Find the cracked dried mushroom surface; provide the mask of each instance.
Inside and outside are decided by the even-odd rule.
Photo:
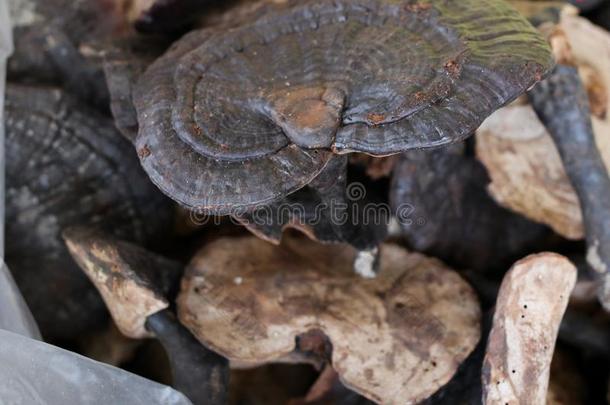
[[[579,201],[565,171],[559,154],[550,135],[529,104],[514,104],[498,111],[482,124],[477,133],[477,156],[487,168],[492,181],[489,187],[490,193],[497,202],[531,219],[548,225],[560,234],[570,239],[582,239],[584,235],[583,223]],[[559,58],[576,64],[584,84],[587,89],[592,113],[591,118],[597,145],[607,167],[610,167],[610,115],[607,110],[610,97],[610,34],[580,17],[564,13],[550,40]]]
[[[437,260],[409,252],[395,245],[383,245],[381,249],[381,271],[375,280],[366,280],[354,275],[352,268],[355,251],[347,246],[324,246],[305,239],[286,238],[280,247],[273,246],[253,237],[221,239],[206,246],[196,255],[186,272],[178,302],[179,318],[201,342],[234,361],[255,364],[276,361],[295,350],[295,338],[312,330],[321,330],[332,343],[332,365],[347,386],[375,401],[413,403],[427,398],[451,378],[459,365],[474,348],[480,337],[480,307],[474,292],[460,276]]]
[[[314,0],[267,12],[261,18],[227,31],[206,29],[189,33],[153,64],[139,80],[134,97],[140,129],[135,143],[144,167],[155,184],[181,204],[224,215],[236,206],[246,209],[258,204],[274,202],[306,185],[321,172],[332,153],[359,151],[382,156],[413,148],[437,146],[467,138],[487,116],[544,77],[552,65],[550,50],[542,37],[513,8],[498,0],[448,2],[437,0],[424,4],[389,0]]]

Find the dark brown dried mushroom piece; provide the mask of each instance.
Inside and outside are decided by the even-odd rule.
[[[173,385],[185,394],[196,405],[225,403],[229,372],[227,361],[201,345],[176,319],[174,314],[168,309],[169,303],[166,297],[175,286],[182,273],[182,268],[180,264],[154,254],[138,246],[118,240],[89,228],[69,228],[64,233],[66,243],[74,259],[98,289],[107,305],[118,328],[128,337],[139,338],[154,336],[160,341],[167,353],[172,367]]]
[[[576,269],[570,261],[562,256],[550,253],[528,256],[514,265],[504,278],[497,300],[492,329],[489,338],[483,368],[483,404],[523,404],[542,405],[546,403],[551,363],[559,327],[568,303],[569,298],[576,281]]]
[[[325,243],[345,242],[362,251],[376,249],[378,244],[386,237],[390,213],[378,208],[374,213],[370,205],[367,210],[362,207],[367,205],[365,186],[357,182],[351,185],[355,188],[347,188],[347,166],[348,160],[346,156],[335,156],[328,164],[321,174],[307,186],[277,203],[269,205],[236,218],[258,237],[279,245],[284,230],[288,228],[297,229],[313,240]]]
[[[455,273],[438,261],[390,244],[381,246],[381,271],[375,280],[366,280],[354,275],[351,266],[357,252],[347,245],[324,246],[305,239],[285,237],[281,246],[277,247],[253,237],[221,239],[206,246],[196,255],[186,272],[178,302],[179,318],[202,342],[233,361],[256,364],[278,361],[295,349],[295,339],[313,330],[323,331],[332,344],[332,355],[329,361],[347,386],[375,401],[385,403],[415,403],[429,396],[448,381],[475,346],[480,336],[480,307],[474,291]]]
[[[287,9],[270,10],[260,19],[228,31],[201,30],[189,34],[149,68],[139,82],[134,96],[140,128],[136,143],[142,163],[152,180],[167,194],[187,207],[196,207],[223,214],[237,207],[249,208],[257,204],[272,203],[308,184],[324,168],[330,149],[338,153],[361,151],[376,155],[386,155],[413,148],[438,146],[465,138],[493,111],[516,97],[546,75],[553,61],[544,39],[511,7],[499,0],[448,2],[436,0],[427,3],[363,0],[316,0],[301,2]]]
[[[46,339],[77,337],[84,330],[104,322],[106,312],[99,296],[73,262],[62,241],[61,231],[69,226],[89,224],[100,227],[124,239],[147,243],[159,237],[171,224],[171,203],[150,182],[141,168],[130,144],[121,138],[110,120],[87,108],[58,89],[43,87],[7,85],[5,117],[6,137],[6,260]]]
[[[448,263],[459,267],[488,271],[491,264],[502,271],[514,261],[514,257],[528,253],[532,243],[536,243],[551,233],[546,227],[532,222],[497,205],[487,192],[488,177],[483,166],[473,157],[467,155],[463,145],[454,145],[437,150],[410,151],[401,155],[393,174],[390,195],[391,206],[400,226],[401,234],[412,249],[440,258]]]

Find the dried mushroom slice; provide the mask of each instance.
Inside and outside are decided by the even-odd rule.
[[[516,263],[506,275],[498,295],[492,329],[489,336],[482,374],[484,404],[546,404],[552,358],[560,324],[568,304],[570,294],[575,285],[577,271],[573,264],[563,256],[549,253],[530,256]]]
[[[136,339],[153,336],[146,328],[145,324],[148,317],[162,310],[169,308],[169,303],[165,297],[182,273],[182,268],[180,264],[151,253],[135,245],[120,241],[89,228],[74,227],[66,230],[63,234],[68,248],[72,256],[101,294],[118,328],[125,336]]]
[[[493,111],[520,94],[544,76],[553,63],[548,47],[540,35],[513,9],[498,0],[449,2],[438,0],[424,4],[384,0],[314,0],[301,2],[287,9],[270,9],[262,18],[231,30],[204,30],[191,33],[148,69],[137,86],[135,100],[140,126],[137,144],[145,169],[160,188],[184,205],[222,213],[232,206],[273,202],[307,184],[323,168],[329,149],[339,153],[359,151],[382,156],[412,148],[437,146],[465,138]]]
[[[353,274],[352,264],[357,252],[346,246],[323,246],[305,239],[285,238],[279,248],[252,237],[221,239],[202,248],[187,269],[178,301],[179,318],[202,342],[232,360],[244,363],[275,362],[295,350],[295,339],[312,330],[322,331],[332,343],[331,363],[345,384],[368,398],[381,403],[415,403],[428,397],[449,380],[459,365],[474,348],[480,336],[480,308],[474,292],[459,276],[440,262],[390,244],[381,246],[381,271],[375,280],[362,279]]]
[[[547,224],[556,232],[569,239],[582,239],[584,235],[580,205],[563,167],[561,159],[552,139],[530,105],[511,105],[493,114],[478,130],[476,148],[478,159],[484,164],[491,179],[488,189],[491,196],[500,204],[537,222]]]
[[[170,227],[172,212],[171,204],[150,182],[141,167],[131,145],[118,134],[110,120],[84,107],[59,89],[8,84],[6,95],[5,123],[6,131],[6,261],[47,339],[72,337],[106,319],[102,301],[69,256],[61,238],[62,230],[70,226],[87,224],[98,226],[124,239],[146,243],[156,239]]]

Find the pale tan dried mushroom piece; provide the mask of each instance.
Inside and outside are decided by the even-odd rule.
[[[118,328],[125,336],[136,339],[154,336],[145,327],[146,320],[151,315],[168,308],[169,304],[163,293],[164,286],[168,286],[173,275],[179,274],[179,269],[173,261],[154,255],[138,247],[125,242],[121,242],[84,228],[71,228],[64,232],[64,239],[72,256],[99,291]]]
[[[498,203],[535,221],[546,224],[564,237],[575,240],[584,238],[584,232],[580,204],[567,176],[558,152],[548,132],[538,118],[530,105],[514,104],[497,111],[477,130],[477,156],[486,167],[491,178],[489,192]],[[580,17],[564,12],[558,26],[554,27],[549,39],[558,59],[577,64],[592,106],[592,121],[597,144],[606,165],[610,169],[610,114],[607,109],[610,96],[610,34]]]
[[[552,139],[530,105],[511,105],[493,114],[478,130],[476,147],[478,159],[484,164],[492,180],[487,190],[499,204],[524,215],[534,221],[547,224],[558,233],[570,239],[582,239],[584,235],[581,210],[578,198],[567,176],[560,157]]]
[[[516,263],[504,278],[497,300],[492,329],[488,341],[482,376],[483,380],[483,396],[484,404],[511,404],[545,405],[549,382],[550,368],[559,326],[565,312],[571,292],[575,285],[577,271],[573,264],[563,256],[551,253],[544,253],[530,256]]]
[[[409,252],[395,245],[387,244],[381,246],[381,268],[378,277],[372,280],[360,278],[353,273],[352,266],[356,251],[345,245],[326,246],[304,239],[286,237],[280,246],[274,246],[252,237],[220,239],[206,246],[196,255],[186,272],[178,302],[179,318],[203,343],[232,360],[241,363],[258,363],[279,361],[294,350],[296,338],[313,330],[321,330],[332,343],[332,365],[347,386],[372,400],[382,403],[416,403],[428,397],[449,381],[460,364],[474,348],[480,337],[480,308],[475,293],[460,276],[437,260]]]

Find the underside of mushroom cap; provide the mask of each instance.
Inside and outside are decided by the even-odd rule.
[[[303,239],[285,237],[279,248],[253,237],[220,239],[201,250],[188,267],[178,301],[179,318],[200,341],[233,361],[252,364],[279,361],[295,349],[295,339],[313,330],[323,331],[332,344],[332,366],[347,386],[379,403],[418,403],[433,393],[451,378],[459,365],[475,347],[480,335],[480,308],[475,293],[464,280],[437,260],[411,253],[396,245],[386,244],[381,247],[381,269],[377,279],[369,280],[358,277],[351,268],[356,252],[345,245],[325,246]]]

